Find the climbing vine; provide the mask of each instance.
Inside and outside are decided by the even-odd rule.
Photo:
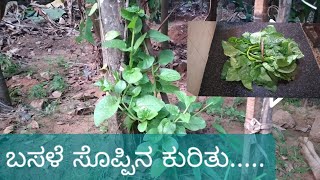
[[[94,121],[96,126],[100,126],[104,121],[112,117],[118,111],[125,116],[124,124],[129,131],[137,129],[140,133],[163,134],[186,134],[186,130],[195,131],[202,129],[206,127],[206,121],[198,114],[206,108],[216,103],[213,101],[199,105],[196,101],[196,97],[187,95],[176,86],[174,82],[180,80],[181,76],[177,71],[165,67],[174,60],[174,55],[173,51],[167,49],[160,51],[158,56],[153,56],[147,51],[145,40],[150,39],[159,43],[170,40],[169,37],[155,30],[150,30],[145,33],[142,32],[143,22],[147,17],[145,11],[134,5],[121,10],[121,15],[128,23],[129,39],[120,39],[120,32],[114,31],[108,32],[102,45],[107,48],[114,48],[129,54],[129,63],[124,67],[122,72],[115,71],[111,72],[113,80],[102,79],[95,84],[108,94],[97,103],[94,114]],[[167,104],[157,96],[161,93],[174,94],[179,101],[177,104]]]

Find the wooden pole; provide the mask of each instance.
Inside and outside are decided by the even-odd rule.
[[[276,22],[281,23],[288,22],[289,17],[291,9],[292,4],[292,0],[279,0],[279,6],[278,15],[276,21]]]
[[[161,0],[161,21],[163,24],[161,28],[161,33],[167,35],[168,35],[169,21],[166,19],[168,16],[169,3],[168,0]],[[162,43],[162,49],[168,49],[169,47],[168,41],[166,41]]]
[[[267,13],[268,7],[268,0],[255,0],[254,9],[254,22],[268,22],[268,17]]]

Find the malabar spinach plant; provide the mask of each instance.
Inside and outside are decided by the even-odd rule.
[[[282,80],[287,81],[294,80],[295,74],[297,67],[297,60],[304,57],[296,42],[294,40],[285,38],[281,33],[277,32],[273,25],[268,25],[266,28],[259,32],[251,33],[246,32],[240,37],[231,37],[226,41],[222,41],[222,45],[224,50],[224,54],[230,58],[225,63],[222,72],[222,79],[229,81],[241,81],[242,83],[247,89],[252,90],[253,83],[262,86],[271,91],[276,91],[278,81]]]
[[[108,48],[115,48],[127,53],[129,57],[129,62],[123,68],[122,72],[115,71],[111,73],[113,77],[113,82],[106,79],[102,79],[95,84],[108,94],[97,103],[94,113],[94,121],[96,126],[100,126],[105,121],[111,117],[118,111],[125,116],[124,124],[129,131],[137,130],[142,133],[161,134],[186,134],[186,130],[196,131],[206,127],[206,123],[204,119],[199,116],[199,113],[208,107],[214,104],[215,102],[203,105],[196,102],[196,96],[188,96],[177,87],[174,82],[180,79],[180,75],[177,71],[164,67],[174,60],[174,53],[170,50],[162,50],[157,57],[150,55],[146,47],[145,40],[148,38],[156,42],[161,42],[168,41],[169,37],[155,30],[150,30],[145,33],[142,32],[143,20],[147,17],[142,9],[136,6],[132,6],[121,10],[121,16],[127,21],[129,33],[128,39],[120,39],[120,32],[114,31],[108,32],[102,45]],[[179,100],[179,105],[171,104],[167,104],[158,97],[160,92],[174,94]]]

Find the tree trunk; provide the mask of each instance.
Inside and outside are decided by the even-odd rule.
[[[121,7],[123,7],[123,1],[111,0],[99,0],[100,25],[101,41],[103,42],[104,41],[104,37],[107,32],[113,30],[120,32],[120,34],[124,34],[124,26],[120,13]],[[119,50],[117,49],[105,48],[102,47],[103,64],[108,66],[109,69],[113,71],[119,71],[121,63],[123,59],[123,53]],[[114,116],[108,120],[108,133],[113,134],[117,134],[122,133],[120,127],[121,123],[117,115]],[[112,80],[110,76],[106,77],[108,80]],[[122,38],[124,37],[123,35]]]
[[[216,21],[217,17],[217,12],[218,0],[210,0],[209,13],[206,19],[206,21]]]
[[[6,105],[10,106],[11,104],[11,102],[7,86],[6,87],[6,83],[1,69],[1,65],[0,67],[0,103],[4,103]],[[0,112],[1,110],[1,105],[0,107]]]
[[[168,35],[168,31],[169,25],[168,20],[166,20],[167,16],[168,16],[169,4],[168,0],[161,0],[161,21],[163,24],[161,28],[161,33],[166,34],[164,35]],[[168,49],[169,47],[168,41],[166,41],[162,43],[162,49]]]
[[[279,0],[279,7],[278,14],[276,22],[281,23],[288,22],[289,17],[292,3],[292,0]]]
[[[101,25],[100,23],[101,31],[101,36],[102,42],[104,39],[104,35],[109,31],[114,30],[120,32],[120,34],[124,34],[124,25],[120,15],[121,7],[123,7],[122,1],[112,0],[99,0],[100,4],[100,11]],[[103,64],[116,71],[119,70],[123,55],[122,52],[116,49],[107,48],[103,48]]]
[[[8,90],[2,71],[1,66],[0,67],[0,103],[4,103],[6,105],[10,106],[11,104],[11,102]],[[4,15],[7,2],[7,0],[3,0],[1,1],[0,2],[0,21],[1,21]],[[1,105],[0,107],[0,112],[1,110]]]

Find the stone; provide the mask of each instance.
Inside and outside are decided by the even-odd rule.
[[[273,118],[273,123],[280,126],[280,127],[287,128],[285,129],[290,128],[294,128],[296,124],[290,113],[286,111],[282,110],[277,110],[273,115],[272,120]]]
[[[317,117],[314,122],[311,129],[309,136],[311,140],[315,142],[320,143],[320,117]]]

